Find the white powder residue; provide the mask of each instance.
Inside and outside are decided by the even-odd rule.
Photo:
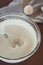
[[[4,21],[0,24],[4,27],[6,33],[7,32],[10,36],[11,34],[11,36],[13,40],[16,36],[16,38],[20,38],[24,41],[24,45],[21,47],[17,46],[13,49],[10,47],[9,42],[9,41],[4,38],[5,37],[0,36],[1,40],[0,38],[0,56],[6,57],[9,58],[15,58],[13,59],[18,58],[28,55],[34,48],[35,48],[37,44],[37,40],[36,33],[33,27],[28,23],[20,19],[8,19]]]

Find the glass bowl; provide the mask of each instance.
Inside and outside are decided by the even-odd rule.
[[[15,59],[7,58],[0,56],[0,60],[1,60],[8,63],[18,63],[23,61],[27,59],[33,55],[38,49],[41,41],[41,36],[39,28],[35,22],[34,23],[32,19],[31,21],[31,18],[26,16],[22,14],[17,14],[10,12],[12,13],[8,13],[1,15],[0,16],[0,22],[1,24],[4,20],[9,19],[13,19],[11,18],[16,19],[20,19],[25,21],[25,22],[30,24],[36,33],[37,40],[37,44],[35,48],[28,54],[25,56],[18,58]]]

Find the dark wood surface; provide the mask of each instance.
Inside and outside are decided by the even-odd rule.
[[[37,51],[33,56],[26,60],[20,63],[16,64],[9,64],[4,62],[0,60],[0,65],[43,65],[43,23],[41,24],[36,24],[39,26],[41,33],[41,43],[39,49]],[[0,7],[2,7],[9,4],[9,2],[13,1],[11,0],[0,0]]]

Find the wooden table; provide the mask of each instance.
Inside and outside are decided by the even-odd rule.
[[[0,65],[43,65],[43,24],[38,24],[39,27],[41,32],[41,43],[39,48],[35,54],[31,57],[25,61],[17,64],[9,64],[2,61],[0,61]],[[9,2],[13,1],[11,0],[0,0],[0,7],[2,7],[9,4]]]

